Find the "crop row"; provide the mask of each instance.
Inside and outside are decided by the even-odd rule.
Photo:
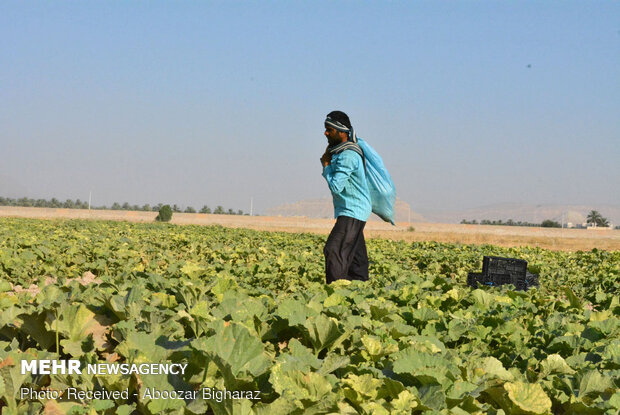
[[[368,240],[371,281],[324,285],[322,248],[325,236],[260,232],[240,229],[108,222],[0,219],[0,406],[4,413],[50,413],[291,414],[295,413],[430,414],[616,414],[620,408],[620,304],[619,300],[620,252],[597,251],[566,253],[537,249]],[[23,359],[78,359],[84,363],[184,363],[188,369],[184,375],[21,375],[19,362]],[[483,254],[524,258],[541,278],[541,288],[518,293],[508,287],[471,290],[465,283],[467,272],[480,269]],[[130,399],[105,400],[21,399],[18,392],[22,386],[38,390],[130,390]],[[260,399],[154,399],[143,391],[195,391],[204,389],[260,392]]]

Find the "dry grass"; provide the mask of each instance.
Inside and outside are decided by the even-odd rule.
[[[523,246],[531,246],[554,250],[570,251],[598,249],[611,250],[620,250],[620,230],[587,230],[473,225],[421,223],[398,223],[395,227],[385,223],[376,221],[368,221],[365,231],[366,238],[380,238],[410,241],[432,241],[467,244],[492,244],[506,247]],[[323,234],[329,233],[334,223],[334,219],[314,219],[302,217],[273,217],[174,213],[172,223],[179,224],[213,225],[271,231],[297,232],[309,232]],[[0,207],[0,217],[22,217],[48,219],[81,219],[120,220],[136,222],[153,222],[157,212],[123,211],[112,211],[8,207]],[[414,231],[408,230],[410,225],[414,227]]]

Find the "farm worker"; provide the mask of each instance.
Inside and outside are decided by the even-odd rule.
[[[348,116],[344,112],[334,111],[327,115],[325,122],[325,134],[329,144],[320,160],[323,167],[323,176],[326,180],[332,194],[336,221],[324,248],[326,275],[326,280],[328,284],[338,279],[359,280],[368,280],[368,259],[363,230],[371,212],[371,201],[366,179],[363,153],[358,144],[351,140],[355,133]]]

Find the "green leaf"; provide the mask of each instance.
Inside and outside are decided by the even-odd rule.
[[[92,404],[93,405],[93,409],[100,411],[116,407],[114,401],[110,400],[94,400]]]
[[[410,341],[412,349],[422,352],[433,354],[444,353],[446,350],[444,343],[440,341],[437,337],[431,336],[413,336]]]
[[[544,378],[552,374],[571,374],[575,373],[575,372],[558,353],[547,356],[547,357],[541,364],[541,377]]]
[[[620,390],[619,390],[615,392],[609,400],[609,403],[614,409],[619,410],[620,410]]]
[[[291,353],[282,353],[278,358],[278,362],[280,362],[282,370],[285,372],[293,370],[299,370],[307,373],[311,369],[317,369],[321,366],[321,362],[313,353],[311,349],[309,349],[300,343],[297,339],[294,338],[289,341],[288,347]]]
[[[449,389],[447,393],[447,398],[454,400],[459,401],[463,399],[471,392],[475,391],[478,387],[478,385],[472,383],[467,381],[457,380]]]
[[[581,380],[579,387],[579,396],[582,397],[588,396],[590,397],[594,397],[608,391],[613,391],[615,388],[613,381],[608,377],[601,374],[597,370],[593,370],[586,373]]]
[[[227,316],[231,316],[234,321],[241,322],[248,324],[252,321],[254,316],[256,316],[260,319],[262,319],[266,311],[265,307],[260,300],[250,297],[246,294],[233,291],[226,291],[223,295],[220,305],[211,311],[214,317],[223,319]]]
[[[472,291],[471,295],[474,299],[477,304],[483,308],[487,308],[495,304],[494,298],[495,296],[481,289],[476,289]]]
[[[187,389],[187,385],[181,385],[173,384],[169,381],[169,377],[165,375],[139,375],[138,377],[141,387],[138,393],[139,400],[142,404],[146,405],[151,413],[159,413],[179,410],[185,406],[185,401],[178,399],[166,399],[158,398],[155,394],[159,391],[167,391]],[[173,379],[176,380],[178,383],[178,379]],[[149,395],[146,395],[148,391]]]
[[[93,346],[100,351],[105,348],[107,344],[107,334],[109,330],[110,321],[106,317],[96,314],[90,310],[83,304],[76,304],[60,308],[58,319],[53,321],[50,326],[51,331],[59,331],[66,339],[61,342],[67,353],[75,357],[80,357],[84,353],[82,346],[89,336],[92,337]]]
[[[7,281],[3,281],[0,281],[0,293],[11,291],[12,287],[11,284]]]
[[[493,357],[488,357],[483,360],[482,367],[487,376],[491,378],[495,378],[500,379],[506,381],[510,381],[514,379],[513,375],[505,369],[500,361]]]
[[[132,414],[135,410],[135,404],[130,404],[132,405],[122,405],[117,408],[116,409],[116,414],[119,415],[128,415]]]
[[[39,345],[41,349],[47,350],[55,344],[56,338],[54,332],[47,330],[46,325],[46,317],[44,313],[40,314],[24,314],[18,317],[22,321],[21,330],[32,337]]]
[[[317,373],[322,375],[326,375],[346,366],[350,363],[350,358],[347,356],[341,356],[333,354],[329,354],[323,361],[323,363]]]
[[[157,363],[165,361],[168,358],[170,351],[163,347],[157,344],[158,340],[157,336],[153,334],[141,332],[129,331],[124,341],[121,342],[117,347],[116,351],[131,362],[140,363]]]
[[[300,301],[289,298],[282,301],[278,306],[277,311],[277,315],[283,318],[288,320],[291,326],[297,325],[301,325],[305,324],[307,317],[307,307],[302,303]]]
[[[234,279],[226,276],[218,276],[216,281],[212,288],[211,287],[211,292],[214,294],[218,301],[222,301],[224,295],[227,291],[236,289],[238,286]]]
[[[317,355],[324,348],[329,350],[340,342],[346,334],[338,328],[338,322],[333,318],[322,315],[318,315],[320,316],[308,318],[304,326],[308,337]]]
[[[616,340],[605,347],[605,349],[601,356],[610,368],[620,369],[620,340]]]
[[[436,384],[422,385],[418,390],[420,402],[424,407],[436,410],[438,411],[446,408],[446,398],[442,386]]]
[[[579,300],[570,287],[564,287],[564,291],[569,301],[571,307],[579,309],[583,308],[582,307],[581,301]]]
[[[257,338],[251,335],[245,327],[235,323],[230,323],[224,330],[209,338],[206,342],[206,350],[214,353],[230,366],[233,377],[243,373],[247,373],[253,376],[259,376],[267,371],[271,363],[265,352],[262,342]]]
[[[272,368],[270,381],[275,391],[283,397],[294,397],[294,399],[306,399],[312,402],[316,402],[322,399],[331,392],[332,386],[325,377],[314,372],[306,373],[296,370],[291,371],[284,373],[281,369],[279,364]]]
[[[423,308],[416,309],[412,311],[412,318],[421,322],[427,322],[440,319],[440,316],[438,312],[430,308],[426,307],[421,307]]]

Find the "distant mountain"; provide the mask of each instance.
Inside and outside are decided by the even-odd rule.
[[[585,223],[588,213],[592,210],[596,210],[614,225],[620,225],[620,206],[616,205],[540,205],[518,204],[497,204],[467,209],[443,212],[431,211],[423,211],[424,217],[432,222],[445,223],[458,223],[465,219],[469,221],[475,219],[479,221],[484,219],[495,220],[508,220],[539,223],[546,219],[551,219],[560,222],[571,222],[575,224]]]
[[[293,203],[281,205],[273,208],[267,209],[266,216],[304,216],[310,218],[333,218],[334,212],[333,203],[331,198],[314,199],[304,200]],[[395,222],[428,222],[428,220],[418,213],[411,211],[409,204],[397,198],[395,205]],[[382,220],[373,214],[369,220]]]

